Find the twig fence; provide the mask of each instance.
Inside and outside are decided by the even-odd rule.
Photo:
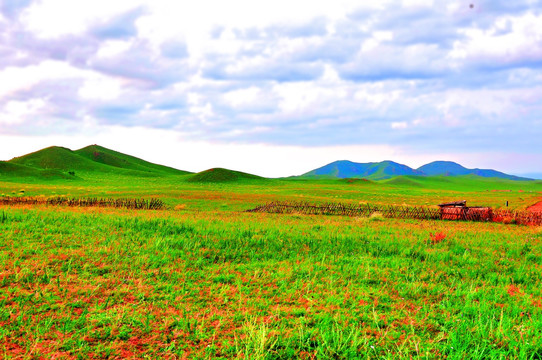
[[[83,207],[103,207],[122,208],[138,210],[155,210],[164,209],[165,205],[163,201],[159,199],[112,198],[82,198],[56,197],[45,198],[39,197],[11,197],[0,197],[0,205],[43,205],[60,206]]]
[[[313,204],[304,202],[271,202],[246,211],[249,212],[259,212],[285,214],[324,215],[357,216],[370,216],[377,213],[387,218],[421,219],[432,220],[448,220],[479,221],[513,223],[525,225],[542,225],[542,213],[538,213],[527,211],[484,208],[473,207],[469,208],[464,208],[442,209],[424,206],[386,205],[356,204],[332,203]]]

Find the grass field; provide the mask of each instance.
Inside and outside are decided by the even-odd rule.
[[[245,177],[239,172],[231,182],[221,170],[218,183],[208,174],[196,182],[193,175],[120,177],[109,174],[83,173],[72,179],[6,179],[0,182],[0,195],[51,196],[160,197],[169,207],[163,211],[132,211],[116,209],[50,207],[2,207],[0,211],[0,357],[8,359],[39,358],[233,358],[262,359],[451,358],[517,358],[538,359],[542,357],[542,228],[498,224],[384,219],[380,217],[359,218],[245,213],[248,208],[272,200],[332,201],[432,205],[451,200],[467,200],[470,205],[508,206],[522,210],[541,199],[542,183],[470,178],[397,178],[381,182],[353,181],[274,180]]]

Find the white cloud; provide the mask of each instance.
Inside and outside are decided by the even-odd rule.
[[[406,129],[408,127],[408,123],[403,121],[404,122],[392,122],[391,124],[391,128],[394,129]]]
[[[404,94],[404,90],[400,89],[389,88],[385,87],[383,83],[370,83],[364,84],[362,83],[357,87],[354,95],[354,99],[363,103],[373,108],[384,108],[390,106],[395,102],[401,99]]]
[[[518,108],[517,97],[527,96],[532,90],[516,89],[498,90],[448,90],[440,95],[440,100],[435,99],[437,109],[446,114],[452,114],[458,109],[471,109],[482,115],[499,118],[507,117],[511,114]]]
[[[117,98],[121,91],[121,81],[90,70],[82,70],[60,61],[47,60],[38,64],[24,67],[9,67],[0,71],[0,99],[10,96],[20,91],[29,91],[34,87],[43,82],[50,81],[70,80],[75,81],[82,81],[83,83],[77,94],[84,100],[94,99],[99,100],[111,100]]]
[[[125,41],[127,40],[108,40],[103,43],[98,50],[95,56],[98,58],[107,58],[119,56],[129,50],[132,45],[133,47],[133,40]]]
[[[44,0],[35,2],[23,12],[21,19],[26,28],[31,31],[37,36],[41,38],[54,38],[62,36],[82,34],[92,25],[109,18],[135,8],[142,5],[144,1],[136,0],[102,0],[84,1],[62,0]]]
[[[215,115],[212,104],[203,97],[197,93],[193,92],[187,94],[187,98],[189,106],[189,113],[195,116],[197,120],[199,120],[202,124],[206,124],[210,118],[211,118]]]
[[[373,32],[372,37],[369,39],[364,41],[361,47],[361,51],[364,52],[369,52],[379,47],[380,44],[384,42],[393,40],[393,32],[389,31],[375,31],[377,32]]]
[[[337,102],[342,100],[349,96],[349,92],[344,88],[340,86],[331,87],[324,85],[320,86],[318,83],[310,82],[298,82],[294,83],[282,83],[274,85],[272,91],[277,95],[280,100],[278,105],[280,110],[285,113],[313,113],[317,109],[323,109],[335,106]]]
[[[32,99],[25,101],[10,101],[5,104],[0,110],[0,124],[9,125],[14,125],[21,124],[27,121],[32,116],[40,115],[44,113],[47,105],[47,102],[43,99]]]
[[[261,100],[264,95],[261,89],[253,85],[252,87],[231,91],[224,94],[224,99],[233,107],[238,108],[242,108],[248,106],[257,102]]]
[[[262,1],[241,0],[223,1],[204,0],[195,2],[173,2],[166,0],[155,0],[146,4],[150,12],[138,20],[137,25],[141,36],[156,44],[160,44],[171,38],[186,40],[192,59],[197,62],[206,52],[218,50],[222,53],[234,53],[239,46],[230,32],[228,36],[228,29],[234,29],[264,28],[271,25],[298,24],[304,24],[316,18],[323,17],[329,19],[331,28],[333,22],[345,18],[348,13],[359,8],[371,8],[380,7],[383,2],[367,3],[360,4],[357,0],[300,0],[293,2],[288,0]],[[218,45],[212,46],[211,32],[218,27],[224,27],[226,37]]]
[[[0,99],[5,96],[21,90],[27,90],[40,82],[48,80],[54,80],[70,78],[75,78],[83,76],[86,72],[73,67],[64,62],[51,60],[47,60],[38,64],[24,67],[8,67],[0,71]]]
[[[102,76],[97,76],[90,79],[86,80],[81,87],[78,92],[79,97],[83,100],[112,100],[118,98],[121,93],[121,85],[119,81],[108,77]]]
[[[482,61],[495,61],[487,64],[496,66],[503,63],[508,63],[535,59],[542,60],[542,28],[540,25],[542,22],[542,15],[537,16],[531,13],[520,16],[504,16],[495,19],[492,26],[486,29],[480,28],[474,28],[460,29],[459,32],[464,34],[468,40],[459,40],[454,43],[453,49],[449,55],[451,59],[460,60],[470,59],[476,63]]]
[[[509,2],[500,0],[470,9],[467,3],[440,4],[430,0],[404,0],[361,2],[357,0],[284,0],[257,2],[247,0],[180,2],[165,0],[97,0],[86,3],[70,0],[34,0],[18,19],[18,8],[1,19],[2,37],[0,48],[0,104],[4,115],[2,125],[17,133],[77,133],[82,118],[87,131],[99,128],[98,124],[122,124],[125,129],[143,124],[151,128],[167,128],[195,143],[199,140],[246,143],[235,148],[257,144],[279,144],[304,145],[320,156],[313,144],[415,144],[427,150],[444,148],[450,134],[475,148],[499,148],[503,138],[517,130],[522,135],[510,141],[510,146],[538,148],[542,105],[539,64],[542,57],[542,16],[537,2]],[[32,129],[18,119],[31,119],[31,111],[36,111]],[[39,108],[34,99],[41,99],[47,104]],[[19,111],[21,117],[5,116]]]
[[[403,7],[430,7],[434,6],[434,0],[402,0],[402,3]]]

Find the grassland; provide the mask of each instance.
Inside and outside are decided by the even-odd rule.
[[[522,209],[540,200],[541,183],[469,178],[428,178],[406,177],[383,181],[349,181],[272,180],[240,176],[232,181],[193,181],[195,175],[133,176],[81,171],[72,179],[19,178],[0,181],[0,194],[130,197],[158,197],[170,206],[166,211],[132,211],[116,209],[78,209],[58,207],[4,207],[0,211],[0,358],[222,358],[279,359],[300,358],[335,359],[378,358],[542,358],[542,229],[500,224],[290,215],[250,214],[243,211],[271,200],[335,201],[429,205],[451,200],[468,200],[469,204],[502,207],[507,200],[512,208]]]

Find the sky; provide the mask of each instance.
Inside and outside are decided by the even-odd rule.
[[[199,171],[218,166],[270,177],[298,175],[336,160],[367,162],[393,160],[415,168],[435,160],[453,160],[469,168],[491,168],[514,174],[542,174],[542,0],[371,0],[209,0],[187,1],[151,0],[0,0],[0,160],[6,160],[53,145],[76,149],[97,144],[151,161],[189,171]]]

